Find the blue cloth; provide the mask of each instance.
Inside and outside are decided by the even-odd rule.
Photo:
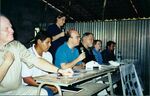
[[[42,88],[46,90],[48,94],[48,96],[54,96],[53,93],[53,91],[49,88],[45,86],[43,87]]]
[[[94,47],[93,50],[92,50],[96,60],[99,64],[103,64],[103,63],[102,60],[103,62],[102,56],[100,51],[97,51]]]
[[[79,55],[78,49],[75,48],[71,49],[69,47],[67,43],[65,42],[64,44],[59,47],[56,53],[55,58],[55,65],[59,68],[61,68],[61,64],[64,63],[69,63],[76,59]],[[78,62],[77,65],[82,64],[82,62]]]

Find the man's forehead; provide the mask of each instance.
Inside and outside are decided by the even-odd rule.
[[[111,44],[110,46],[114,47],[116,45],[112,43]]]
[[[0,22],[7,20],[8,20],[6,17],[2,16],[0,16]]]
[[[87,36],[84,36],[88,39],[89,38],[93,38],[93,35],[91,34]]]
[[[0,16],[0,25],[8,25],[12,26],[10,22],[6,17],[2,16]]]
[[[72,30],[71,34],[74,35],[79,35],[79,34],[76,30]]]

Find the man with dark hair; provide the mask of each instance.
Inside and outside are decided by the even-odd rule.
[[[116,43],[113,41],[108,41],[106,47],[106,49],[102,51],[103,64],[104,63],[106,63],[107,65],[108,61],[114,60],[112,61],[116,61],[116,57],[114,53],[114,51]]]
[[[95,56],[94,56],[92,51],[93,43],[94,38],[92,33],[88,32],[87,32],[83,34],[82,39],[80,45],[76,48],[78,48],[79,53],[82,53],[83,50],[85,52],[86,58],[82,61],[86,64],[88,62],[94,60],[92,61],[96,61]]]
[[[22,86],[21,81],[22,83],[21,73],[22,67],[22,63],[20,62],[24,62],[29,68],[32,68],[34,66],[38,67],[40,69],[45,71],[50,72],[60,73],[64,75],[72,75],[73,73],[74,72],[70,69],[71,70],[63,70],[56,67],[44,59],[37,57],[32,54],[19,42],[14,40],[14,39],[13,35],[14,31],[10,22],[6,17],[1,15],[0,18],[0,56],[0,95],[36,95],[37,91],[37,87],[26,86]],[[47,95],[47,93],[43,88],[41,91],[42,96],[43,95]]]
[[[30,52],[31,53],[35,56],[40,57],[45,59],[49,62],[50,62],[51,64],[53,59],[51,54],[52,53],[48,52],[49,47],[50,49],[52,39],[51,37],[47,37],[44,33],[45,33],[45,31],[41,31],[39,32],[38,32],[34,40],[34,44],[28,49]],[[35,67],[29,68],[26,66],[27,65],[23,63],[22,70],[22,76],[24,83],[23,81],[23,85],[28,85],[38,87],[39,85],[34,79],[33,77],[44,75],[48,74],[48,73],[40,69]],[[43,88],[47,91],[49,96],[53,96],[53,93],[57,93],[57,88],[56,88],[53,86],[45,86],[41,87]]]
[[[77,49],[75,47],[79,45],[80,41],[80,36],[78,32],[76,30],[72,29],[68,31],[66,37],[67,35],[68,41],[66,42],[57,49],[59,50],[57,50],[55,58],[56,58],[55,60],[56,66],[63,69],[69,68],[73,68],[77,69],[85,67],[84,66],[81,61],[85,58],[85,54],[84,52],[79,55],[79,53]]]

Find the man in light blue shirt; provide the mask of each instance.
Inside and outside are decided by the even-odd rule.
[[[82,68],[84,67],[84,63],[83,65],[81,61],[85,58],[85,53],[83,52],[80,54],[79,55],[78,49],[74,48],[78,45],[79,45],[80,41],[80,36],[78,32],[76,30],[72,29],[68,31],[66,35],[67,35],[67,40],[68,38],[67,42],[66,42],[57,49],[55,57],[56,59],[55,58],[55,63],[58,68],[66,69],[67,68],[76,68],[74,69]]]

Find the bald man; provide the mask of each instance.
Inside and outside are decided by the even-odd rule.
[[[78,32],[76,30],[72,29],[68,31],[66,36],[68,40],[57,49],[55,57],[56,58],[55,61],[57,67],[64,69],[70,68],[79,69],[84,68],[84,63],[83,65],[82,61],[85,57],[85,53],[83,51],[80,55],[77,48],[74,48],[79,45],[80,41],[80,36]]]

